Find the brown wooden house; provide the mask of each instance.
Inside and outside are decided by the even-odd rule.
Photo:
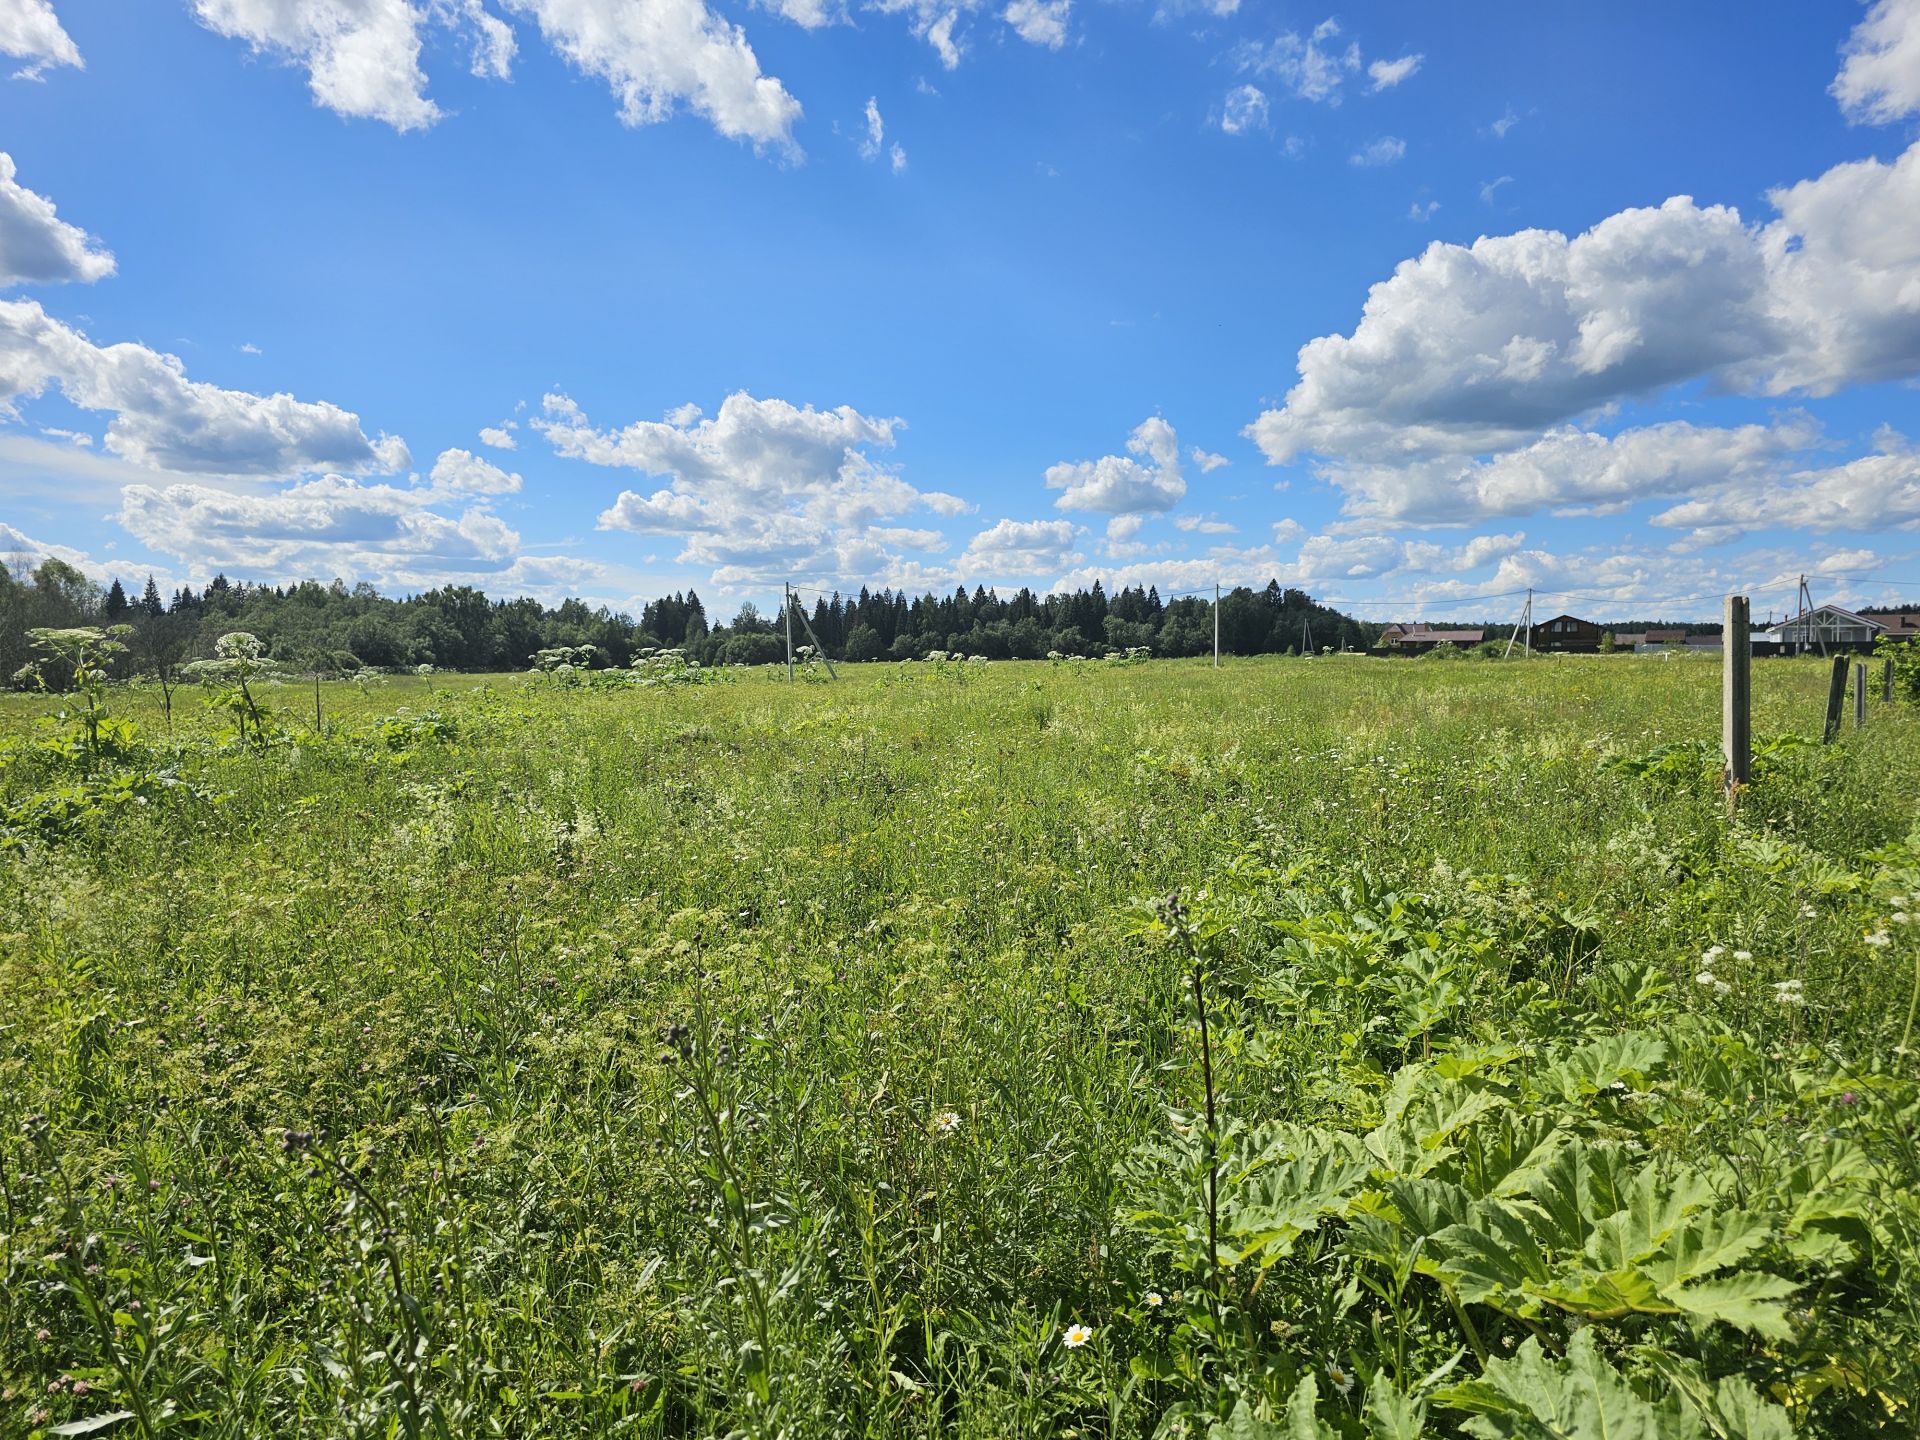
[[[1531,626],[1531,647],[1534,651],[1591,654],[1599,652],[1603,629],[1595,622],[1564,614]]]
[[[1883,612],[1873,617],[1885,625],[1887,637],[1899,640],[1911,640],[1920,637],[1920,611],[1904,611],[1900,612]]]
[[[1463,628],[1435,627],[1422,623],[1388,625],[1375,646],[1395,654],[1422,654],[1446,643],[1462,649],[1478,645],[1488,637],[1484,628]]]

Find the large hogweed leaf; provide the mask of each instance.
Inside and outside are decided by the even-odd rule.
[[[1798,1287],[1764,1271],[1722,1275],[1772,1238],[1772,1225],[1749,1211],[1716,1208],[1713,1189],[1702,1175],[1683,1167],[1648,1163],[1634,1169],[1622,1147],[1583,1141],[1566,1145],[1521,1199],[1490,1197],[1474,1202],[1465,1218],[1425,1237],[1420,1268],[1456,1288],[1461,1297],[1530,1320],[1549,1308],[1595,1319],[1687,1314],[1782,1339],[1789,1333],[1780,1303]]]
[[[1262,1271],[1291,1252],[1295,1242],[1331,1217],[1343,1215],[1372,1173],[1373,1161],[1356,1137],[1280,1124],[1252,1128],[1229,1126],[1221,1135],[1216,1159],[1212,1159],[1201,1127],[1139,1151],[1131,1167],[1136,1205],[1127,1215],[1128,1221],[1186,1264],[1197,1266],[1205,1252],[1206,1222],[1203,1201],[1210,1162],[1218,1166],[1220,1263],[1225,1270],[1247,1265]]]
[[[1283,1413],[1277,1419],[1264,1419],[1257,1415],[1245,1398],[1239,1400],[1227,1420],[1215,1423],[1208,1429],[1208,1440],[1337,1440],[1337,1432],[1317,1418],[1317,1385],[1312,1373],[1304,1374],[1291,1394]]]
[[[1537,1339],[1529,1338],[1512,1358],[1489,1359],[1481,1376],[1437,1393],[1436,1403],[1470,1413],[1462,1432],[1487,1440],[1705,1440],[1706,1432],[1698,1416],[1672,1392],[1656,1403],[1644,1397],[1598,1352],[1591,1329],[1576,1334],[1563,1360],[1549,1359]]]

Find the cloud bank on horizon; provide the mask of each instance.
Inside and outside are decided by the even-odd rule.
[[[1920,593],[1920,139],[1920,0],[1875,0],[1832,35],[1825,153],[1797,173],[1731,195],[1657,194],[1602,209],[1538,148],[1529,175],[1512,147],[1549,125],[1550,98],[1488,116],[1478,85],[1449,92],[1446,35],[1267,28],[1227,0],[1128,19],[1053,0],[759,0],[744,19],[695,0],[186,0],[147,21],[186,61],[245,84],[268,143],[302,157],[273,181],[310,200],[300,254],[278,269],[239,239],[216,269],[197,270],[168,224],[213,247],[196,195],[243,236],[275,220],[230,177],[259,152],[210,150],[190,105],[155,132],[189,182],[169,187],[91,171],[85,144],[44,144],[47,116],[104,132],[129,74],[164,95],[169,78],[80,5],[0,0],[0,51],[16,59],[0,179],[0,543],[18,561],[57,554],[100,576],[348,578],[403,591],[450,583],[626,603],[669,588],[763,597],[787,580],[820,589],[1157,584],[1165,592],[1276,579],[1336,600],[1425,614],[1470,613],[1529,585],[1613,613],[1705,613],[1728,588],[1782,586],[1804,571],[1855,604]],[[1221,212],[1156,268],[1112,215],[1111,154],[1142,146],[1165,177],[1263,174],[1317,207],[1306,240],[1337,224],[1375,261],[1308,249],[1317,269],[1272,272],[1247,257],[1300,244],[1280,212],[1240,235]],[[1193,91],[1129,133],[1004,125],[985,117],[1024,76],[1088,72],[1126,90],[1126,63],[1086,52],[1126,42],[1145,55],[1192,49]],[[849,56],[817,73],[810,47],[867,45],[885,66],[834,85]],[[1482,226],[1551,180],[1546,212],[1585,224]],[[445,345],[396,319],[428,303],[481,344]],[[358,296],[390,332],[340,336],[325,312]],[[342,228],[401,228],[417,247],[342,248]],[[546,379],[525,385],[509,320],[533,327]],[[1237,336],[1219,347],[1166,310],[1178,304]],[[1416,247],[1414,231],[1458,211],[1468,231]],[[618,124],[598,125],[581,101],[604,86]],[[626,245],[644,245],[656,273],[625,274]],[[308,333],[326,333],[326,360],[303,363]],[[843,139],[826,146],[802,95]],[[519,143],[512,176],[491,146]]]

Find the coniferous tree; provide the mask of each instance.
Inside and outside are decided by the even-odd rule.
[[[639,619],[573,598],[551,607],[529,597],[498,601],[469,586],[449,586],[406,597],[385,597],[367,585],[330,582],[258,583],[217,575],[201,594],[182,584],[167,605],[153,576],[133,603],[117,583],[103,590],[64,561],[49,558],[28,574],[0,570],[0,662],[24,660],[25,630],[128,619],[140,634],[132,645],[139,668],[171,687],[171,666],[211,654],[219,635],[239,629],[260,637],[271,659],[287,669],[315,670],[314,656],[326,657],[325,673],[364,666],[520,670],[543,648],[591,645],[600,665],[623,666],[644,646],[683,648],[698,663],[768,663],[784,656],[781,616],[742,603],[730,624],[712,625],[696,592],[666,594],[643,605]],[[806,616],[834,658],[910,660],[938,651],[1003,659],[1041,659],[1050,653],[1091,656],[1142,646],[1157,656],[1201,655],[1213,647],[1214,609],[1211,597],[1191,596],[1164,603],[1157,589],[1095,583],[1080,591],[1040,594],[1025,586],[1004,596],[982,584],[941,594],[866,587],[815,598]],[[1259,589],[1236,587],[1221,604],[1220,635],[1226,653],[1246,655],[1325,647],[1366,649],[1378,630],[1317,604],[1304,592],[1272,582]]]

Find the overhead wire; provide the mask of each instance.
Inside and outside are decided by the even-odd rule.
[[[1411,602],[1403,599],[1326,597],[1315,598],[1312,602],[1324,608],[1358,609],[1387,607],[1403,610],[1447,610],[1470,604],[1518,598],[1530,592],[1524,587],[1503,591],[1454,596],[1438,596]],[[1535,599],[1601,604],[1616,607],[1658,607],[1694,603],[1710,596],[1717,598],[1720,592],[1694,591],[1686,594],[1665,596],[1604,594],[1573,590],[1557,591],[1534,587],[1531,592]],[[1889,580],[1886,571],[1828,572],[1810,578],[1829,580],[1877,581],[1891,589],[1920,590],[1920,579]],[[1206,598],[1217,588],[1223,595],[1234,589],[1265,589],[1265,585],[1229,586],[1224,583],[1163,593],[1162,604],[1189,598]],[[793,595],[829,600],[836,594],[845,598],[845,591],[828,592],[810,587],[790,586]],[[1786,587],[1792,582],[1781,578],[1751,588],[1762,591]]]

